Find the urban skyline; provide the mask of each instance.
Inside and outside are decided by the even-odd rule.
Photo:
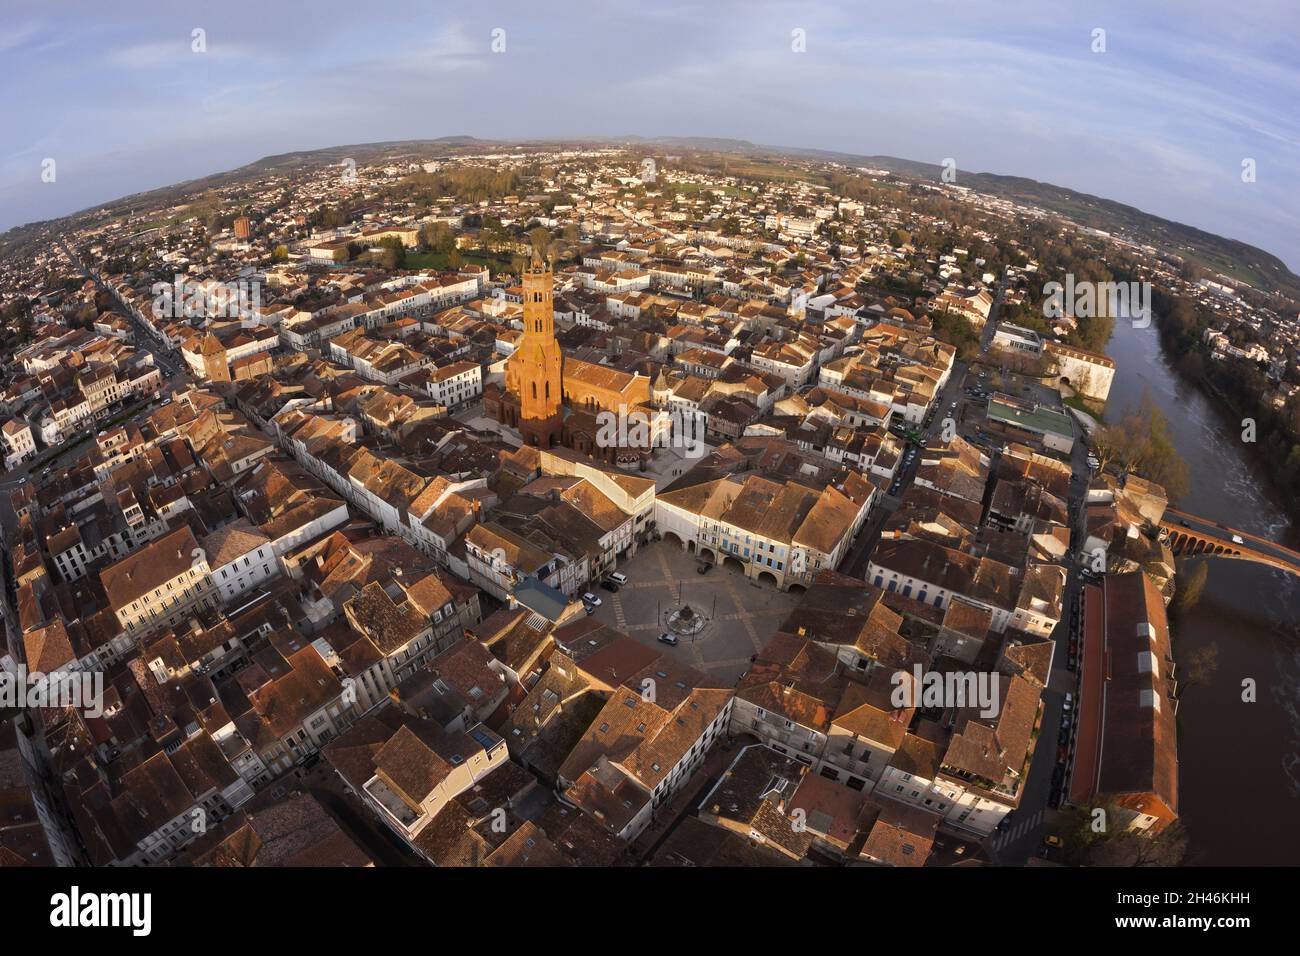
[[[826,5],[745,4],[746,17],[733,5],[610,4],[558,18],[530,4],[505,4],[489,12],[446,11],[426,4],[390,4],[359,22],[325,1],[309,19],[285,9],[260,10],[257,28],[248,27],[238,7],[142,3],[111,12],[83,3],[12,19],[0,33],[0,46],[12,68],[0,83],[10,111],[11,149],[0,157],[0,228],[61,216],[129,194],[224,171],[272,154],[354,143],[464,135],[507,140],[647,135],[729,137],[771,146],[803,146],[937,163],[952,157],[959,171],[1023,176],[1136,206],[1147,212],[1259,246],[1300,270],[1300,213],[1291,188],[1300,136],[1293,104],[1300,96],[1300,52],[1288,31],[1268,28],[1289,12],[1281,2],[1229,9],[1210,3],[1131,6],[1011,3],[994,19],[966,4],[893,5],[873,10],[870,19]],[[59,161],[59,184],[41,184],[41,161]],[[193,30],[204,30],[205,53],[192,52]],[[1242,163],[1253,159],[1254,182],[1243,182]],[[280,48],[292,30],[293,56]]]

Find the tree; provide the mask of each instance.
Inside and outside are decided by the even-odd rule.
[[[456,247],[455,235],[447,224],[442,222],[424,223],[419,232],[419,241],[424,248],[435,253],[448,254]]]
[[[1187,613],[1194,609],[1201,598],[1208,575],[1208,565],[1204,560],[1195,563],[1191,570],[1181,575],[1181,579],[1175,600],[1175,608],[1180,613]]]
[[[288,250],[286,246],[282,244],[279,244],[273,250],[271,256],[272,262],[283,262],[287,260],[288,256]]]
[[[1155,401],[1149,389],[1145,389],[1137,410],[1129,412],[1118,423],[1096,430],[1095,443],[1107,462],[1113,460],[1145,478],[1162,486],[1171,501],[1177,501],[1187,493],[1189,486],[1189,474],[1187,465],[1177,451],[1168,432],[1168,420]]]
[[[1208,685],[1217,671],[1219,650],[1217,642],[1211,642],[1192,651],[1187,657],[1184,673],[1184,688]]]
[[[958,358],[967,362],[971,361],[979,354],[980,337],[969,321],[958,313],[947,312],[931,316],[936,338],[955,346],[958,351]]]
[[[542,226],[539,226],[530,231],[529,236],[532,247],[537,256],[543,260],[548,259],[551,249],[551,235],[548,229]]]
[[[1174,821],[1157,834],[1117,828],[1126,814],[1114,800],[1107,800],[1099,808],[1077,807],[1062,809],[1063,862],[1070,866],[1178,866],[1186,858],[1189,837],[1181,820]],[[1095,809],[1103,810],[1104,829],[1095,829]]]
[[[390,271],[404,268],[406,264],[406,250],[400,239],[390,236],[380,240],[381,253],[379,261],[383,268]]]
[[[1105,837],[1092,844],[1087,855],[1087,864],[1094,866],[1133,867],[1168,867],[1182,865],[1187,855],[1189,840],[1185,825],[1181,820],[1175,820],[1158,833],[1150,834],[1139,831],[1124,830]],[[1115,820],[1114,814],[1108,814],[1109,819]]]

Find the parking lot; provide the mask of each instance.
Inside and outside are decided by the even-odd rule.
[[[668,655],[672,655],[718,679],[733,682],[750,667],[751,659],[765,644],[798,601],[798,595],[781,592],[771,585],[756,585],[735,568],[714,566],[704,575],[698,573],[696,559],[676,544],[662,541],[643,546],[633,558],[620,562],[619,568],[630,580],[615,593],[601,589],[596,592],[602,600],[594,616],[601,621]],[[701,632],[693,637],[682,637],[678,646],[672,648],[656,640],[667,629],[664,623],[670,611],[683,600],[710,620]]]

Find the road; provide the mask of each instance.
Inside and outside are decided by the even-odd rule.
[[[840,572],[863,578],[868,559],[878,540],[883,525],[897,508],[915,476],[920,460],[919,452],[909,463],[900,465],[895,475],[897,489],[894,494],[882,493],[840,566]],[[952,402],[961,402],[963,386],[968,370],[966,363],[955,361],[948,380],[936,399],[933,412],[928,423],[921,428],[923,446],[938,432],[942,430],[944,419],[949,415]]]
[[[103,422],[94,422],[90,428],[73,434],[57,446],[41,450],[36,457],[14,467],[0,478],[0,489],[8,489],[30,478],[33,470],[38,466],[43,471],[64,455],[81,445],[104,427]],[[133,418],[153,404],[158,399],[149,397],[125,408],[110,412],[106,420],[120,419],[126,421]],[[172,376],[163,380],[161,388],[164,392],[175,380]]]
[[[169,382],[173,379],[187,377],[188,370],[181,360],[163,348],[149,328],[126,309],[119,300],[115,290],[104,281],[99,274],[89,271],[61,238],[59,239],[59,245],[77,270],[94,281],[99,289],[109,295],[112,301],[113,310],[128,320],[136,329],[135,344],[137,348],[143,348],[153,356],[155,364],[163,371],[165,377]]]
[[[149,352],[163,376],[160,390],[165,393],[175,384],[189,382],[189,371],[182,361],[166,352],[146,327],[132,316],[120,302],[112,289],[98,276],[85,267],[62,239],[58,243],[74,266],[82,275],[95,281],[98,287],[111,297],[113,310],[128,320],[136,328],[135,345]],[[14,527],[13,515],[8,503],[8,492],[20,484],[31,479],[34,468],[43,471],[64,455],[80,447],[103,426],[102,422],[93,422],[89,428],[71,435],[57,447],[41,449],[35,458],[16,466],[0,477],[0,525],[8,534]],[[115,412],[111,411],[105,418],[128,420],[143,412],[154,403],[155,398],[148,398]]]
[[[985,845],[984,854],[994,863],[1022,865],[1043,846],[1043,837],[1052,830],[1056,814],[1049,804],[1052,788],[1052,776],[1057,766],[1064,694],[1077,692],[1079,674],[1068,667],[1070,638],[1073,630],[1074,609],[1081,603],[1082,583],[1079,563],[1074,557],[1082,547],[1085,535],[1083,504],[1091,476],[1087,463],[1088,449],[1081,439],[1075,445],[1072,455],[1072,474],[1068,498],[1071,535],[1067,581],[1062,601],[1062,618],[1050,637],[1056,645],[1047,687],[1042,694],[1043,711],[1037,745],[1017,809],[1007,816],[997,834]],[[981,353],[988,354],[997,328],[997,315],[1005,299],[1005,275],[999,283],[981,341]]]
[[[1057,765],[1063,700],[1066,691],[1077,695],[1079,672],[1068,669],[1069,644],[1073,628],[1074,608],[1080,605],[1083,585],[1080,563],[1072,557],[1080,551],[1085,536],[1083,503],[1090,480],[1090,472],[1087,464],[1088,448],[1080,441],[1075,444],[1072,459],[1072,475],[1068,500],[1071,524],[1071,549],[1066,588],[1062,603],[1062,618],[1050,637],[1056,645],[1049,682],[1042,695],[1043,711],[1037,745],[1018,808],[1007,817],[997,836],[986,845],[985,853],[992,862],[1019,866],[1042,848],[1045,835],[1054,831],[1055,812],[1049,806],[1052,774]],[[1074,741],[1071,735],[1069,745],[1072,751]]]

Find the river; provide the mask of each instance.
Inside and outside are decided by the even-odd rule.
[[[1181,663],[1196,647],[1218,643],[1218,670],[1206,685],[1180,688],[1179,722],[1180,810],[1192,838],[1188,863],[1207,865],[1293,865],[1300,862],[1300,829],[1295,823],[1300,802],[1300,580],[1264,566],[1211,559],[1207,584],[1199,605],[1189,614],[1174,618],[1174,654]],[[1155,326],[1140,330],[1121,318],[1106,351],[1118,364],[1105,416],[1112,422],[1137,406],[1146,388],[1169,419],[1169,432],[1190,470],[1190,490],[1178,508],[1297,548],[1300,537],[1241,440],[1242,429],[1204,393],[1178,376],[1163,354]],[[1256,703],[1242,702],[1242,680],[1253,677],[1258,689]]]

